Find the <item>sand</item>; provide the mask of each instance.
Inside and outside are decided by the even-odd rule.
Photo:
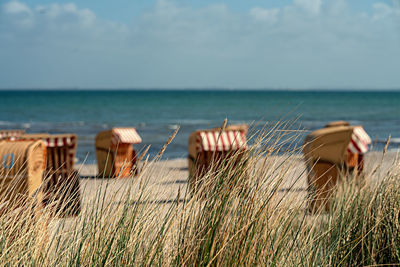
[[[173,159],[149,163],[149,166],[145,167],[140,177],[128,178],[115,178],[111,179],[107,178],[102,179],[96,178],[97,170],[97,166],[92,164],[78,164],[75,166],[81,176],[80,183],[82,209],[81,214],[84,214],[94,208],[98,209],[104,199],[104,206],[112,206],[116,207],[121,206],[122,202],[128,199],[131,203],[138,201],[140,192],[145,191],[146,199],[139,202],[150,204],[157,210],[158,220],[160,220],[172,203],[176,203],[177,198],[181,202],[188,200],[188,195],[184,195],[187,189],[188,168],[187,170],[187,159]],[[264,174],[273,181],[275,177],[284,177],[285,179],[279,186],[276,196],[278,202],[282,199],[295,203],[299,203],[306,208],[305,200],[307,196],[307,172],[301,155],[288,156],[282,155],[262,159],[258,164],[266,164],[269,166]],[[371,152],[366,155],[365,162],[365,171],[370,183],[374,183],[383,179],[389,171],[393,168],[400,172],[399,153],[390,152],[383,156],[382,152]],[[49,226],[52,235],[56,234],[58,228],[62,223],[64,231],[73,227],[76,217],[73,217],[65,219],[53,219]]]
[[[126,188],[132,188],[132,195],[140,191],[139,187],[146,183],[148,188],[151,188],[149,200],[161,204],[169,203],[176,200],[179,190],[181,197],[187,188],[187,182],[188,172],[186,159],[173,159],[150,163],[146,168],[141,179],[135,178],[103,179],[96,178],[97,170],[97,165],[86,165],[78,164],[75,168],[79,171],[81,178],[81,188],[82,202],[84,205],[95,199],[97,191],[103,186],[107,186],[106,194],[116,202],[120,201],[120,198]],[[307,172],[301,155],[287,156],[273,156],[267,160],[272,172],[267,175],[272,177],[275,173],[284,174],[285,179],[280,186],[279,191],[286,194],[297,194],[300,196],[304,196],[306,192],[307,182]],[[399,157],[398,153],[392,152],[388,152],[383,156],[383,152],[371,152],[366,154],[365,163],[365,168],[366,176],[374,182],[383,179],[389,168],[397,166],[400,170],[398,159]]]

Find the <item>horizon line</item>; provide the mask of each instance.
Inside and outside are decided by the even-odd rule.
[[[88,87],[84,88],[78,87],[67,87],[45,88],[35,87],[37,88],[9,88],[3,87],[5,88],[0,88],[0,91],[284,91],[299,91],[297,92],[306,91],[310,91],[327,92],[331,91],[350,92],[358,91],[359,92],[393,92],[400,91],[400,87],[396,88],[350,88],[352,87],[346,88],[246,88],[210,87],[187,87],[189,88],[181,87],[174,88],[172,87],[136,87],[113,87],[96,88]]]

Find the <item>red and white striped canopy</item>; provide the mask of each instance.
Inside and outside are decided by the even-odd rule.
[[[142,140],[135,128],[114,128],[112,129],[113,135],[112,140],[113,144],[124,143],[137,144],[142,142]]]
[[[29,141],[39,140],[43,141],[47,148],[48,147],[60,147],[67,146],[65,147],[75,148],[76,146],[76,136],[74,135],[59,135],[61,136],[53,135],[47,135],[43,136],[37,135],[38,136],[32,135],[33,136],[28,135],[24,135],[16,139],[19,140],[31,140]]]
[[[351,140],[347,149],[349,152],[363,154],[367,152],[369,148],[368,147],[369,144],[371,144],[371,140],[369,136],[361,126],[358,126],[354,128],[352,135]]]
[[[247,148],[246,138],[244,133],[240,131],[222,131],[224,132],[216,131],[202,131],[198,133],[197,140],[197,149],[200,153],[200,151],[226,151],[237,150],[243,148]]]
[[[67,147],[75,146],[75,138],[71,136],[58,137],[54,136],[56,137],[43,138],[42,141],[45,143],[46,147],[56,147],[69,146]]]
[[[17,136],[18,137],[20,136],[25,132],[22,130],[1,130],[0,133],[0,140],[2,139],[6,139],[15,140]]]

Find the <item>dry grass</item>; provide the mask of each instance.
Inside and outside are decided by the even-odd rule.
[[[50,219],[46,210],[37,216],[32,216],[29,208],[4,214],[0,218],[0,265],[192,265],[260,265],[283,266],[374,265],[400,262],[400,226],[399,222],[400,208],[400,167],[397,159],[378,180],[368,176],[378,175],[376,171],[367,172],[367,183],[361,190],[350,182],[339,187],[330,212],[325,214],[311,215],[306,211],[307,200],[303,194],[294,194],[289,191],[297,183],[297,177],[292,178],[288,190],[283,192],[279,190],[297,161],[295,157],[299,153],[294,145],[289,151],[282,151],[286,144],[293,143],[298,136],[295,132],[285,130],[287,126],[282,124],[274,126],[254,135],[254,144],[246,155],[234,169],[231,161],[224,162],[225,168],[211,170],[204,178],[200,190],[191,197],[187,189],[180,190],[173,201],[160,205],[151,200],[155,193],[163,194],[148,183],[150,178],[160,174],[152,161],[147,162],[139,177],[111,192],[108,182],[103,183],[85,203],[82,213],[76,218],[65,220]],[[283,161],[267,160],[279,152],[287,152]]]

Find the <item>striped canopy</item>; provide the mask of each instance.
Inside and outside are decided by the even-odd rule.
[[[32,140],[30,141],[38,140],[42,140],[46,146],[47,147],[64,147],[75,148],[76,146],[76,135],[70,134],[53,135],[43,134],[37,134],[39,135],[31,134],[33,135],[27,134],[29,135],[23,135],[20,137],[16,139],[19,140]]]
[[[142,140],[135,128],[113,128],[112,131],[113,132],[112,141],[113,144],[124,143],[137,144],[142,142]]]
[[[53,136],[55,137],[44,138],[41,140],[45,143],[46,147],[58,147],[69,146],[67,147],[75,146],[75,137],[73,136],[65,136],[61,137]]]
[[[243,148],[247,148],[246,138],[244,133],[241,131],[199,131],[198,134],[196,141],[197,141],[197,152],[206,151],[226,151],[237,150]]]
[[[21,136],[26,131],[22,130],[0,130],[0,140],[2,139],[6,139],[15,140],[17,136],[18,137]]]
[[[369,148],[368,147],[369,144],[371,144],[371,140],[367,133],[365,131],[361,126],[358,126],[354,128],[352,135],[351,140],[347,149],[349,152],[363,154],[367,152]]]

